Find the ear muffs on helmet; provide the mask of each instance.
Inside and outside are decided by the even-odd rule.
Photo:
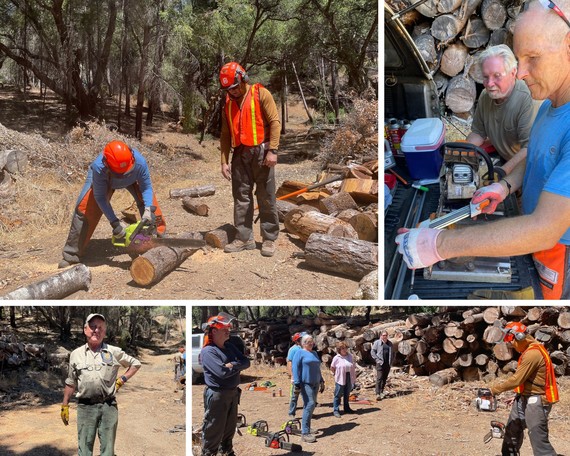
[[[518,341],[522,341],[526,336],[527,327],[523,324],[519,322],[511,322],[505,327],[503,340],[508,343],[514,340]]]
[[[222,89],[227,90],[233,89],[243,82],[246,83],[250,80],[244,69],[238,63],[234,62],[229,62],[222,67],[220,71],[219,78]]]

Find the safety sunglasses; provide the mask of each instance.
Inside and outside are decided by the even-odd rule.
[[[540,4],[544,6],[546,8],[553,10],[568,26],[570,29],[570,21],[569,21],[561,10],[553,1],[549,0],[539,0]]]

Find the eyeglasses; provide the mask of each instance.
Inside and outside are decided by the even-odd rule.
[[[553,10],[568,26],[570,29],[570,22],[566,17],[562,11],[560,9],[553,1],[549,0],[539,0],[540,4],[544,6],[546,8]]]

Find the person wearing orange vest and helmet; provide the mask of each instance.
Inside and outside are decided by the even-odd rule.
[[[110,203],[111,197],[116,189],[127,189],[135,199],[143,222],[148,222],[156,225],[158,235],[164,235],[166,228],[166,224],[152,188],[149,169],[146,161],[139,151],[132,149],[123,142],[115,140],[106,144],[102,152],[91,164],[89,168],[86,181],[78,197],[67,240],[63,250],[63,258],[58,267],[63,268],[79,262],[103,213],[112,227],[112,234],[119,239],[125,237],[125,230],[128,225],[117,217]]]
[[[518,366],[514,374],[503,381],[498,381],[491,384],[490,389],[493,395],[512,389],[517,393],[512,405],[510,416],[506,425],[502,448],[502,455],[519,456],[524,436],[524,429],[527,428],[534,455],[551,456],[557,455],[549,440],[548,425],[548,417],[552,407],[559,399],[553,364],[545,347],[527,332],[526,326],[519,322],[510,322],[505,327],[504,342],[510,343],[515,350],[521,354],[518,361]]]
[[[204,392],[204,419],[202,429],[202,456],[212,456],[220,454],[224,456],[235,456],[233,449],[233,438],[236,428],[238,416],[238,408],[241,391],[239,387],[241,371],[250,367],[250,361],[230,340],[230,330],[234,317],[226,313],[222,312],[217,315],[211,317],[201,326],[205,333],[204,344],[200,356],[204,372],[204,381],[206,385]]]
[[[275,168],[280,137],[281,126],[276,105],[271,93],[259,83],[249,85],[249,79],[244,69],[237,62],[229,62],[222,67],[219,76],[221,86],[226,92],[225,108],[222,113],[222,127],[220,139],[221,157],[221,170],[223,177],[232,181],[232,193],[234,201],[234,224],[237,231],[236,238],[233,242],[225,246],[224,251],[230,253],[254,249],[256,245],[253,236],[253,227],[254,207],[253,192],[254,186],[259,209],[260,228],[263,241],[261,251],[262,256],[274,256],[275,244],[279,231],[279,222],[276,207],[275,184]],[[231,165],[228,157],[233,149]]]

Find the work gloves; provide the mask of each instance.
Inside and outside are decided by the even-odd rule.
[[[155,210],[156,208],[153,206],[147,206],[149,207],[145,207],[144,212],[142,216],[141,221],[145,226],[151,226],[155,225],[156,221]]]
[[[61,407],[61,411],[60,415],[63,422],[66,427],[69,423],[69,405],[63,405],[63,403]]]
[[[402,254],[405,261],[409,269],[416,269],[428,267],[444,259],[439,254],[437,250],[437,239],[442,231],[428,228],[421,228],[412,230],[402,229],[398,230],[399,234],[394,241],[398,244],[398,252]]]
[[[127,380],[125,376],[121,376],[116,379],[116,383],[115,384],[116,388],[116,392],[118,392],[121,387],[125,384]]]
[[[475,192],[471,201],[474,205],[486,199],[490,200],[490,204],[483,208],[482,212],[486,214],[491,214],[495,211],[497,207],[509,194],[509,190],[499,183],[493,183],[493,184],[483,187],[479,189]]]
[[[125,237],[126,235],[126,229],[128,226],[126,223],[117,219],[118,220],[116,220],[110,223],[113,229],[113,236],[116,238],[120,239]]]
[[[319,393],[323,393],[325,389],[325,383],[326,382],[322,381],[320,382]]]

